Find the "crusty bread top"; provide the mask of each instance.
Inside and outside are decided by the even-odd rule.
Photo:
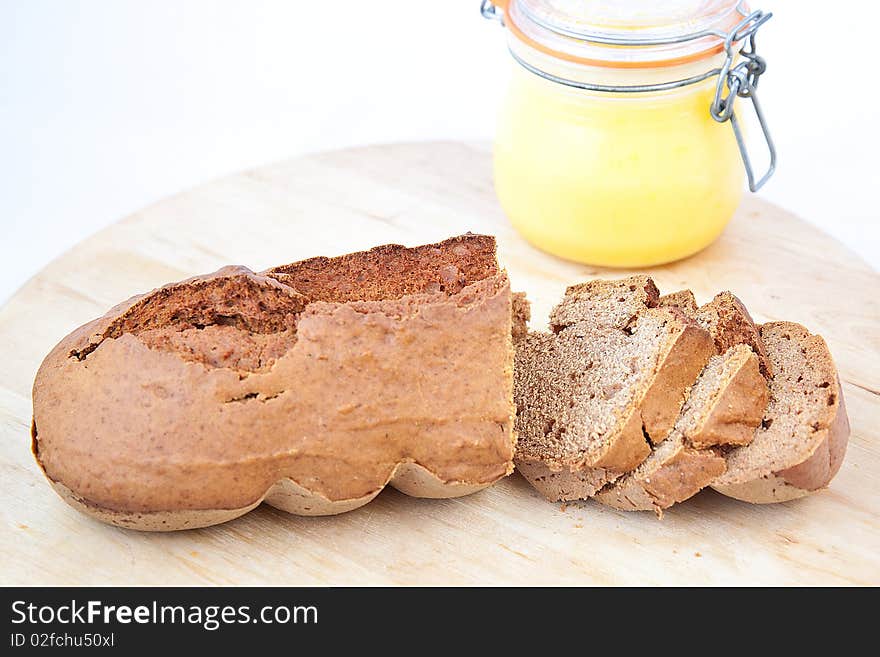
[[[313,301],[345,302],[350,301],[379,301],[396,299],[408,295],[439,292],[454,294],[475,282],[497,275],[499,270],[496,258],[495,237],[468,233],[439,243],[410,248],[394,244],[379,246],[370,250],[332,258],[318,257],[269,269],[265,274],[276,278]]]
[[[134,512],[242,508],[260,498],[274,483],[287,477],[331,501],[359,498],[381,489],[398,463],[417,462],[446,482],[489,483],[510,471],[513,452],[511,309],[509,282],[494,260],[494,239],[482,236],[466,236],[410,251],[396,246],[337,259],[313,260],[288,278],[259,275],[239,266],[168,286],[124,303],[65,338],[44,361],[34,383],[35,454],[47,475],[93,505]],[[354,301],[354,283],[362,284],[366,299]],[[441,266],[432,270],[431,260],[439,249]],[[306,294],[285,284],[298,279]],[[361,281],[354,262],[365,262]],[[322,262],[333,275],[319,273]]]
[[[807,460],[827,438],[829,429],[835,421],[841,403],[837,381],[837,373],[827,346],[821,336],[813,335],[803,326],[789,322],[775,322],[762,325],[760,332],[775,374],[770,382],[771,397],[762,423],[751,444],[734,450],[727,456],[727,472],[715,482],[721,486],[751,481],[798,465]]]
[[[199,276],[161,287],[148,294],[135,296],[110,310],[105,316],[82,327],[70,335],[65,342],[70,348],[67,356],[83,361],[106,339],[117,339],[126,333],[135,336],[152,348],[177,352],[182,359],[200,362],[209,367],[229,367],[246,370],[257,370],[271,362],[295,336],[297,318],[309,301],[294,290],[268,277],[258,275],[243,267],[229,266],[209,275]]]
[[[467,234],[435,244],[409,248],[398,245],[385,245],[366,251],[332,258],[320,257],[271,269],[258,275],[242,266],[227,266],[213,273],[166,285],[147,294],[135,296],[110,310],[104,317],[89,325],[94,330],[84,335],[78,332],[82,346],[73,347],[70,355],[82,360],[106,338],[115,339],[126,333],[137,336],[150,347],[176,352],[183,359],[201,362],[207,366],[256,371],[268,366],[295,341],[297,320],[308,304],[318,302],[394,301],[406,296],[439,293],[452,296],[473,283],[499,275],[495,241],[491,236]]]

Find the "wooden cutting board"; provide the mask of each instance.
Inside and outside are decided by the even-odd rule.
[[[30,453],[30,385],[41,359],[64,334],[129,296],[168,282],[237,262],[258,269],[319,254],[335,255],[394,241],[413,246],[469,231],[496,234],[515,290],[526,290],[533,303],[533,326],[542,326],[549,310],[569,284],[613,272],[561,261],[531,248],[511,230],[492,193],[489,146],[460,143],[423,143],[379,146],[320,154],[234,175],[158,203],[95,235],[46,267],[0,309],[5,374],[0,389],[0,465],[2,469],[0,584],[745,584],[880,584],[880,276],[838,243],[792,215],[750,196],[720,241],[690,260],[650,270],[662,291],[691,287],[702,303],[720,289],[731,289],[744,300],[758,321],[785,319],[801,322],[825,336],[840,368],[853,430],[846,461],[830,488],[807,499],[779,505],[751,506],[708,491],[668,512],[661,522],[651,513],[623,513],[589,502],[563,506],[543,501],[517,474],[474,496],[442,501],[411,499],[389,488],[368,506],[338,517],[300,518],[264,506],[226,525],[171,534],[146,534],[106,526],[74,512],[50,490]]]

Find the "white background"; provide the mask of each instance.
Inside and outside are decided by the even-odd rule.
[[[374,142],[446,138],[490,138],[509,65],[501,28],[480,18],[477,0],[339,2],[226,0],[0,0],[0,303],[47,262],[98,229],[154,201],[220,175],[310,151]],[[759,6],[777,14],[762,30],[760,46],[770,65],[760,91],[780,152],[779,171],[761,195],[797,213],[842,240],[875,267],[880,267],[880,216],[875,198],[880,190],[880,94],[874,72],[880,7],[874,2],[769,0]]]

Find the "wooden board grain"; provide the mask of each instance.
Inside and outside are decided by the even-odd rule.
[[[429,143],[369,147],[315,155],[235,175],[160,202],[95,235],[49,265],[0,309],[0,337],[4,346],[4,376],[0,388],[0,466],[2,470],[0,584],[144,584],[228,583],[245,584],[399,584],[880,584],[880,367],[880,277],[841,245],[788,213],[750,196],[720,241],[692,259],[650,270],[663,291],[691,287],[702,302],[721,289],[731,289],[745,301],[758,321],[785,319],[801,322],[825,336],[840,367],[853,430],[846,461],[830,488],[804,500],[773,506],[751,506],[708,491],[673,509],[660,522],[650,513],[623,513],[589,502],[562,507],[542,500],[517,474],[469,498],[438,501],[411,499],[389,488],[367,507],[338,517],[298,518],[265,506],[222,526],[173,534],[144,534],[102,525],[67,508],[46,484],[29,451],[30,387],[40,360],[63,335],[132,294],[229,263],[240,263],[258,269],[319,254],[334,255],[394,241],[414,246],[470,230],[496,234],[515,289],[527,291],[533,302],[533,325],[540,326],[566,285],[610,272],[562,261],[534,250],[510,229],[492,192],[489,146],[481,144]]]

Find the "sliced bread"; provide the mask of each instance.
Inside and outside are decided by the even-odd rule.
[[[750,443],[761,420],[769,398],[766,373],[773,370],[758,328],[742,302],[730,292],[721,292],[705,305],[697,307],[692,291],[684,290],[660,297],[661,304],[676,306],[703,326],[709,333],[716,347],[717,355],[710,360],[691,392],[687,403],[676,423],[676,428],[682,429],[691,446],[698,449],[716,446],[741,445]]]
[[[692,389],[670,438],[655,448],[647,459],[635,470],[599,491],[595,498],[601,502],[625,510],[654,510],[659,512],[692,496],[710,484],[725,471],[725,461],[719,451],[711,448],[721,445],[750,443],[762,419],[769,395],[766,381],[760,372],[758,358],[749,346],[741,344],[730,348],[724,354],[712,357]]]
[[[743,445],[751,442],[765,410],[769,394],[766,380],[760,370],[760,362],[751,344],[764,354],[765,350],[757,329],[743,304],[729,292],[719,294],[709,303],[698,309],[692,292],[685,290],[660,297],[660,304],[678,307],[703,323],[720,353],[710,360],[692,388],[669,442],[654,449],[650,457],[636,470],[605,486],[595,497],[603,503],[626,510],[663,510],[694,495],[725,471],[724,460],[717,451],[708,448],[725,445]]]
[[[740,299],[727,290],[716,295],[712,301],[700,307],[694,316],[699,324],[708,330],[712,336],[719,354],[723,353],[729,348],[738,344],[748,344],[759,358],[761,372],[768,378],[773,375],[773,366],[767,355],[766,349],[757,327],[747,309]]]
[[[713,488],[726,495],[751,503],[770,503],[795,499],[826,486],[838,471],[844,456],[850,430],[841,387],[835,365],[822,336],[812,335],[804,326],[789,322],[774,322],[761,326],[760,333],[774,375],[770,382],[771,397],[761,426],[750,444],[731,451],[726,458],[726,472],[713,483]]]
[[[552,500],[580,499],[591,496],[604,485],[638,466],[650,454],[650,445],[664,440],[672,429],[689,388],[715,350],[710,335],[676,307],[658,307],[659,294],[652,280],[644,275],[616,281],[595,281],[569,288],[562,302],[551,312],[551,333],[530,332],[516,342],[515,385],[518,443],[516,462],[521,473],[537,490]]]

